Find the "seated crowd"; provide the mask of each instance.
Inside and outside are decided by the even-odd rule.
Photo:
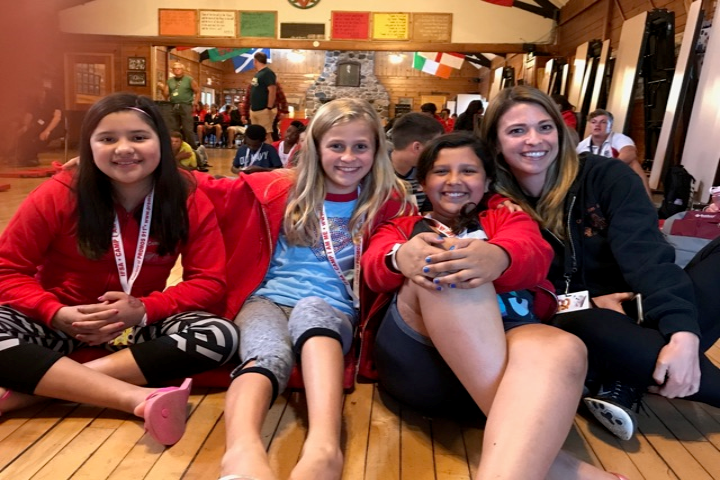
[[[359,341],[358,375],[378,383],[391,397],[428,415],[483,415],[487,418],[476,478],[625,479],[574,457],[562,449],[580,402],[617,437],[627,440],[636,432],[635,406],[647,392],[720,406],[720,370],[704,354],[720,335],[718,296],[711,291],[720,270],[720,242],[712,241],[684,270],[674,263],[674,251],[658,229],[658,218],[641,178],[620,147],[620,162],[604,152],[600,136],[610,133],[609,114],[586,145],[578,145],[555,100],[531,86],[503,89],[484,111],[480,104],[450,127],[434,105],[396,119],[388,142],[377,111],[363,99],[335,99],[320,107],[307,127],[295,121],[273,146],[263,125],[245,125],[230,106],[221,115],[213,104],[197,126],[198,140],[244,137],[231,166],[237,177],[214,177],[178,132],[169,132],[152,100],[131,94],[112,94],[91,107],[81,127],[80,157],[28,196],[0,237],[0,412],[18,409],[48,397],[118,409],[142,418],[150,435],[163,445],[173,445],[183,435],[192,376],[228,363],[233,365],[225,406],[226,450],[222,460],[222,479],[275,479],[263,442],[262,427],[271,404],[287,386],[294,367],[302,374],[307,402],[308,434],[291,479],[339,479],[344,461],[341,440],[344,358]],[[84,364],[74,360],[77,351],[89,347],[104,350],[105,355]],[[183,281],[166,289],[164,285],[178,257],[182,256]],[[181,386],[157,387],[179,377]]]

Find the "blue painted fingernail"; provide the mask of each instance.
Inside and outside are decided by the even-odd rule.
[[[431,259],[429,255],[427,258],[426,256],[426,260],[425,258],[426,263],[431,263]]]
[[[436,289],[437,291],[441,291],[442,289],[442,287],[441,286],[437,286]]]
[[[423,267],[423,271],[424,273],[428,273],[429,272],[429,268],[430,267],[427,266]]]
[[[456,284],[452,283],[454,284],[450,284],[450,288],[456,288]]]
[[[449,250],[454,250],[455,248],[454,244],[453,246],[450,247]]]
[[[439,284],[440,282],[441,281],[437,278],[433,279],[433,281],[435,284]]]

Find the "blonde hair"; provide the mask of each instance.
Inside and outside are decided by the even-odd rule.
[[[333,127],[356,121],[364,121],[374,134],[375,157],[371,169],[362,181],[359,198],[350,220],[349,228],[355,242],[369,231],[372,222],[382,205],[396,195],[402,202],[401,212],[408,207],[407,194],[403,183],[396,176],[390,160],[384,134],[378,114],[367,101],[353,98],[343,98],[334,100],[321,106],[311,121],[299,150],[295,181],[289,193],[283,226],[286,237],[290,244],[307,246],[315,245],[320,239],[319,213],[326,197],[325,173],[322,167],[320,155],[320,143],[324,135]]]
[[[535,88],[523,85],[502,90],[490,103],[483,119],[481,136],[485,139],[491,154],[494,158],[497,168],[494,187],[497,192],[509,198],[518,204],[542,226],[560,238],[566,238],[564,220],[566,196],[579,171],[579,159],[571,140],[570,133],[562,118],[559,108],[550,96]],[[557,158],[548,168],[539,200],[534,208],[527,202],[527,196],[512,173],[502,153],[498,136],[498,126],[501,118],[510,108],[521,103],[537,105],[548,113],[557,129],[559,150]]]

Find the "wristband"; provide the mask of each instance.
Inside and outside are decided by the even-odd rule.
[[[396,260],[396,254],[399,249],[403,244],[397,243],[393,245],[393,246],[390,252],[386,256],[386,264],[393,272],[397,273],[401,273]]]

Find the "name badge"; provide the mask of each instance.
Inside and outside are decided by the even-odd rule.
[[[565,295],[558,295],[558,308],[557,313],[565,313],[579,310],[590,309],[590,300],[589,291],[572,292]]]

